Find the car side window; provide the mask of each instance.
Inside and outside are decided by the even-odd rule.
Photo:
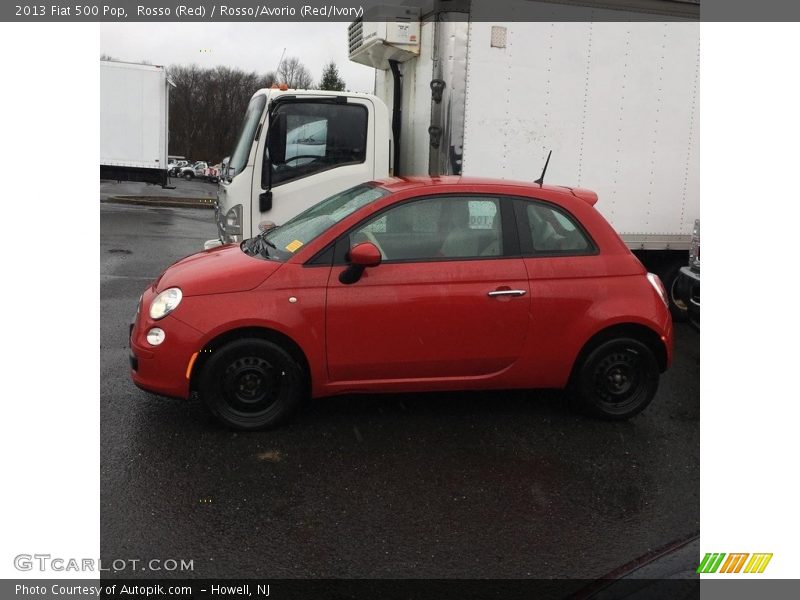
[[[368,115],[364,105],[336,103],[289,103],[278,106],[271,119],[269,138],[270,153],[265,153],[265,159],[270,161],[272,186],[310,175],[337,166],[364,162],[366,158],[366,146]]]
[[[351,233],[350,245],[366,241],[373,242],[381,252],[384,261],[415,261],[498,257],[503,255],[501,216],[498,198],[476,197],[438,197],[408,202],[388,210]]]
[[[563,212],[546,204],[537,202],[526,202],[526,212],[531,243],[534,252],[545,254],[585,254],[594,252],[594,246],[574,220]]]

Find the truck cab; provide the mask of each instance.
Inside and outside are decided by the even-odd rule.
[[[215,209],[219,239],[206,241],[205,248],[241,241],[274,224],[280,224],[323,199],[365,181],[386,177],[389,173],[391,139],[389,113],[383,101],[372,95],[360,93],[295,90],[272,88],[259,90],[252,97],[226,171],[221,179]]]

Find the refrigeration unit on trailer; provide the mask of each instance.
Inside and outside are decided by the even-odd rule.
[[[100,65],[100,178],[122,181],[139,181],[167,185],[168,156],[169,89],[172,84],[168,80],[164,67],[159,66],[103,60]]]

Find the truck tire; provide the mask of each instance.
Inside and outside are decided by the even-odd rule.
[[[291,354],[275,343],[258,338],[246,338],[233,341],[213,351],[200,376],[198,390],[201,398],[216,417],[228,427],[243,430],[257,430],[273,427],[284,421],[300,406],[307,395],[308,380],[304,370]]]
[[[659,375],[658,363],[651,349],[643,343],[633,338],[617,338],[605,342],[594,348],[578,366],[570,391],[574,398],[585,411],[595,416],[615,420],[624,420],[636,415],[647,407],[654,397],[658,387]]]
[[[684,322],[688,320],[688,309],[686,305],[678,296],[678,281],[680,269],[685,264],[676,262],[665,266],[661,275],[659,275],[667,292],[670,312],[674,322]]]

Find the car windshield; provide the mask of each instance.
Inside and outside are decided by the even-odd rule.
[[[257,127],[264,110],[266,103],[266,96],[263,94],[259,94],[250,101],[236,145],[231,157],[229,165],[234,176],[239,173],[246,166]]]
[[[244,251],[255,254],[257,245],[251,242],[258,240],[265,240],[268,247],[265,252],[259,252],[274,260],[286,260],[302,247],[312,241],[331,227],[364,206],[380,198],[387,196],[389,192],[383,188],[368,183],[359,185],[334,195],[315,205],[287,222],[283,225],[251,240],[247,240],[241,245]]]

